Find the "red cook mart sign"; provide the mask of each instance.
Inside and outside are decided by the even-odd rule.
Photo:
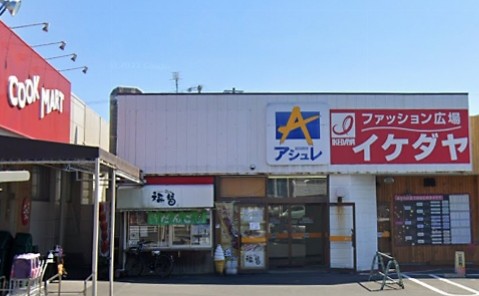
[[[470,163],[469,117],[467,109],[434,109],[429,110],[421,109],[367,109],[365,110],[331,110],[331,164],[338,164],[466,164]]]
[[[11,30],[0,21],[0,129],[4,129],[16,134],[29,138],[68,143],[70,142],[71,87],[70,82]]]

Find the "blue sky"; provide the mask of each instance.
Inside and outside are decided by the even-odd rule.
[[[39,1],[23,0],[21,9],[15,18],[6,13],[0,19],[10,26],[42,22],[50,22],[49,33],[42,32],[40,27],[17,29],[16,33],[31,45],[65,40],[68,44],[63,53],[53,45],[36,49],[46,58],[75,52],[79,55],[75,64],[66,58],[51,61],[56,68],[62,69],[87,65],[90,71],[85,75],[80,71],[63,72],[72,84],[72,91],[105,118],[109,118],[109,93],[117,86],[135,86],[146,92],[175,92],[175,86],[171,72],[180,72],[179,91],[186,92],[189,87],[203,85],[203,92],[220,92],[234,87],[249,92],[468,92],[471,115],[479,114],[479,1],[406,0],[396,1],[374,1],[362,0],[340,1],[304,0],[290,1],[276,0],[236,1],[214,0],[207,1],[187,0],[166,1],[160,0],[128,1],[69,1],[61,0]]]

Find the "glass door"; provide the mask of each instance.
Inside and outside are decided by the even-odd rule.
[[[291,206],[292,245],[292,265],[311,266],[326,265],[326,259],[327,243],[326,236],[328,225],[328,217],[326,204],[305,204],[301,205],[295,205]]]
[[[287,213],[288,205],[270,205],[268,208],[268,229],[269,233],[268,244],[268,250],[269,266],[273,267],[290,266],[290,233],[291,231],[289,223],[289,217]]]
[[[266,235],[265,206],[239,205],[240,223],[239,229],[241,237],[240,244],[241,242],[240,251],[240,269],[245,271],[248,270],[264,270],[266,267]]]
[[[294,266],[325,265],[326,241],[327,218],[326,207],[322,204],[280,204],[276,205],[269,205],[268,210],[269,224],[268,255],[270,267]]]

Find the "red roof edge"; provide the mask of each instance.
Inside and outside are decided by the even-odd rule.
[[[214,184],[214,177],[210,176],[175,176],[177,177],[171,176],[145,176],[146,184],[149,185],[197,185]]]

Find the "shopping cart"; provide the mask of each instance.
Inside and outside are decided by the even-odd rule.
[[[10,279],[8,279],[4,276],[0,277],[0,295],[13,296],[38,296],[42,295],[42,279],[47,265],[45,260],[40,260],[40,254],[22,254],[14,258],[14,262],[12,265],[12,270]],[[30,265],[28,270],[24,267],[29,264]]]

